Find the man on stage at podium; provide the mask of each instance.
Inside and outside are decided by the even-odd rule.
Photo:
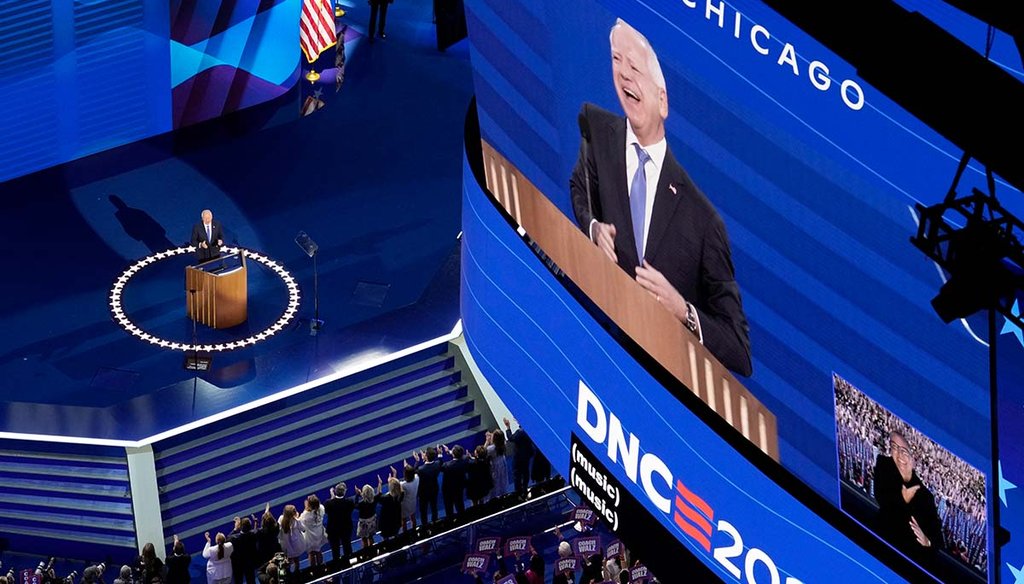
[[[191,244],[196,247],[196,256],[200,263],[220,257],[220,248],[223,244],[223,230],[220,222],[213,219],[212,211],[206,209],[201,212],[201,220],[192,227]]]
[[[593,242],[696,335],[709,351],[726,367],[739,375],[750,376],[752,369],[748,327],[735,278],[728,238],[721,217],[674,157],[666,142],[665,123],[668,113],[667,91],[658,59],[646,38],[619,18],[609,34],[614,88],[626,117],[584,103],[579,116],[583,143],[569,183],[576,221]]]

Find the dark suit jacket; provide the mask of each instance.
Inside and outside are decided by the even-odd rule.
[[[258,539],[255,531],[234,531],[229,535],[228,540],[232,543],[233,549],[231,559],[232,566],[234,570],[243,571],[255,570],[258,565]]]
[[[165,563],[167,570],[165,581],[166,584],[190,584],[191,579],[189,569],[191,558],[190,554],[186,554],[180,555],[168,555]]]
[[[512,444],[514,448],[513,457],[513,466],[517,468],[529,468],[529,462],[534,453],[534,446],[532,441],[522,428],[518,428],[514,433],[509,429],[506,430],[506,436],[507,442]]]
[[[752,372],[748,326],[742,307],[738,285],[735,280],[730,247],[723,221],[711,203],[697,187],[667,147],[657,187],[644,258],[669,281],[698,312],[705,347],[724,365],[738,374],[749,376]],[[633,279],[640,263],[632,226],[626,170],[626,119],[591,104],[584,104],[581,111],[589,121],[591,136],[588,159],[584,160],[583,146],[570,180],[570,188],[575,215],[579,226],[588,236],[591,219],[616,226],[615,249],[619,266]],[[588,209],[584,163],[589,167],[593,215]]]
[[[211,241],[207,242],[206,231],[202,221],[198,222],[193,226],[190,243],[197,248],[196,253],[197,259],[201,262],[218,257],[220,252],[216,241],[224,239],[224,233],[220,222],[215,219],[211,223]],[[209,246],[205,249],[198,246],[205,241]]]
[[[439,460],[435,460],[421,464],[417,469],[417,472],[420,477],[420,484],[418,488],[418,499],[423,500],[436,497],[439,490],[438,478],[441,468],[441,464]]]
[[[441,470],[442,476],[442,491],[445,495],[446,500],[452,497],[464,497],[467,475],[469,468],[467,458],[461,458],[453,459],[443,463]]]
[[[355,508],[355,504],[352,498],[345,497],[340,498],[332,498],[328,500],[323,504],[327,517],[326,532],[330,535],[336,535],[344,537],[351,537],[353,522],[353,515]]]

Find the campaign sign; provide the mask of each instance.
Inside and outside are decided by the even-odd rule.
[[[516,584],[516,580],[515,575],[511,574],[497,580],[495,584]]]
[[[600,554],[601,552],[600,538],[597,536],[589,536],[585,537],[579,537],[572,541],[573,548],[576,554],[583,558],[587,558],[595,554]]]
[[[571,520],[577,521],[587,526],[592,526],[595,521],[595,514],[593,509],[591,509],[585,505],[576,506],[570,513]]]
[[[646,566],[639,565],[634,567],[630,571],[630,582],[634,584],[637,583],[645,583],[650,580],[652,576]]]
[[[606,550],[606,557],[610,558],[618,556],[623,552],[622,541],[616,540],[609,544]]]
[[[561,558],[556,561],[555,568],[556,572],[574,571],[578,569],[579,565],[579,560],[575,557],[569,557],[565,558]]]
[[[470,553],[465,556],[463,563],[462,570],[468,573],[474,573],[478,571],[482,572],[486,570],[489,563],[490,556],[486,554]]]
[[[505,545],[505,555],[511,555],[517,558],[529,551],[531,537],[525,536],[520,536],[518,537],[512,537],[507,539]]]
[[[499,537],[486,537],[482,538],[478,538],[476,542],[475,551],[483,554],[498,553],[501,549],[500,545],[501,541]]]

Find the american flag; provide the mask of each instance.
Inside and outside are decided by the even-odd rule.
[[[333,9],[329,0],[303,0],[303,5],[300,23],[300,41],[301,47],[308,61],[313,63],[323,51],[337,43]]]

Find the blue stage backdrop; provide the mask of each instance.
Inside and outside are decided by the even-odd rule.
[[[820,494],[838,504],[835,426],[832,397],[832,373],[842,376],[894,414],[986,475],[989,502],[997,500],[992,459],[987,327],[984,316],[943,324],[928,304],[947,276],[908,242],[919,221],[913,205],[939,203],[951,185],[962,151],[859,75],[856,69],[820,42],[760,2],[604,0],[524,1],[482,0],[466,6],[482,136],[572,218],[568,182],[580,148],[577,114],[585,101],[622,115],[612,82],[608,31],[619,17],[647,36],[663,67],[668,97],[667,140],[671,151],[723,217],[751,336],[754,374],[743,382],[778,418],[781,464]],[[907,1],[900,4],[929,18],[979,52],[985,51],[986,26],[945,5]],[[1024,77],[1013,39],[996,30],[991,60],[1019,82]],[[997,175],[995,187],[1002,203],[1019,216],[1024,214],[1024,196]],[[959,185],[961,195],[985,186],[983,167],[972,161]],[[1010,550],[1005,558],[1020,567],[1024,558]],[[936,80],[935,92],[957,79]],[[873,43],[871,31],[863,30],[863,43]],[[1005,578],[1012,575],[1005,565],[997,567]]]
[[[0,3],[0,126],[0,182],[266,101],[286,92],[297,81],[300,66],[299,31],[300,0],[79,0],[64,2],[31,0]]]
[[[1024,577],[1024,332],[1008,319],[999,315],[996,320],[997,345],[999,452],[1000,469],[995,486],[997,490],[992,503],[1000,505],[1000,524],[1011,536],[1010,542],[1002,549],[1002,565],[998,568],[1004,576],[1003,582],[1020,582]],[[1024,303],[1024,294],[1018,294],[1012,311],[1019,316]]]

